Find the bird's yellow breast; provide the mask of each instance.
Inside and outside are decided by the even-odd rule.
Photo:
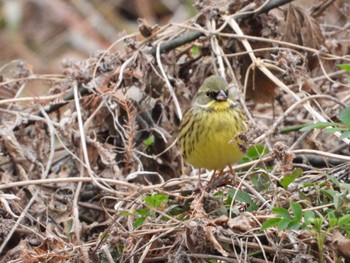
[[[198,107],[189,111],[185,114],[184,118],[191,118],[185,115],[190,114],[192,117],[193,123],[188,126],[187,133],[192,133],[180,138],[180,149],[189,163],[196,167],[209,169],[211,170],[218,169],[222,169],[227,165],[233,164],[241,159],[243,154],[239,146],[240,141],[238,139],[230,142],[236,135],[244,130],[242,115],[240,111],[229,102],[220,102],[212,101],[204,108]]]

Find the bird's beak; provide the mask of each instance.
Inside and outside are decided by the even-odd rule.
[[[216,101],[226,101],[228,97],[228,96],[224,90],[220,90],[217,94],[216,97]]]

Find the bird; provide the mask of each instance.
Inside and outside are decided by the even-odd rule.
[[[244,143],[239,135],[247,131],[247,117],[237,99],[237,95],[229,91],[228,84],[225,79],[218,75],[213,75],[206,78],[194,97],[190,106],[185,112],[179,126],[177,139],[178,139],[181,154],[188,163],[197,168],[202,168],[215,171],[218,170],[222,173],[224,168],[240,161],[244,154]],[[198,183],[201,185],[200,178]]]

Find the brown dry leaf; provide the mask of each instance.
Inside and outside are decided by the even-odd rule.
[[[206,226],[204,229],[205,232],[208,239],[213,245],[216,250],[222,254],[222,256],[227,257],[229,256],[228,252],[225,251],[217,240],[214,235],[215,227],[213,226]]]
[[[7,252],[2,254],[0,259],[0,263],[5,263],[13,261],[11,260],[19,259],[23,257],[23,253],[25,252],[27,240],[22,239],[22,240],[19,241],[17,245],[7,251],[6,250],[3,250]],[[13,222],[11,226],[8,226],[9,221],[5,221],[1,220],[1,231],[4,227],[8,228],[7,234],[9,230],[10,231],[11,228],[13,224]],[[1,235],[6,234],[2,232]]]
[[[13,98],[16,94],[16,92],[8,87],[7,85],[0,85],[0,97],[1,101],[3,99]],[[3,76],[1,74],[0,76],[0,82],[4,81],[3,80]]]
[[[192,253],[203,253],[203,252],[208,250],[207,247],[207,242],[206,238],[207,234],[204,229],[205,229],[208,223],[207,219],[199,217],[195,217],[194,219],[189,222],[188,222],[187,226],[188,226],[185,233],[185,242],[187,247],[191,252]]]
[[[346,262],[348,262],[349,259],[350,261],[350,239],[342,235],[339,230],[334,230],[333,234],[332,235],[332,244],[333,246],[337,251],[340,255],[346,258]]]
[[[290,3],[287,13],[285,28],[282,40],[286,42],[293,43],[303,46],[309,47],[317,50],[321,50],[321,46],[325,47],[325,40],[320,28],[318,22],[301,8],[291,4]],[[307,58],[308,60],[308,66],[310,70],[314,69],[318,65],[318,61],[317,57],[312,53],[308,52]]]
[[[14,218],[18,218],[19,216],[16,215],[12,210],[9,204],[9,201],[21,199],[12,194],[7,194],[0,192],[0,203],[3,209]]]
[[[320,94],[320,89],[311,78],[307,78],[303,81],[301,89],[309,94]]]
[[[232,229],[242,232],[246,232],[252,229],[257,227],[257,225],[255,221],[251,218],[243,215],[241,215],[236,217],[228,220],[228,226]]]
[[[295,156],[292,153],[288,152],[289,147],[281,142],[276,142],[273,147],[273,156],[277,161],[281,162],[282,170],[287,171],[291,170],[293,167],[293,160]]]
[[[14,181],[14,178],[11,171],[8,169],[7,168],[4,172],[0,172],[0,184],[6,184]],[[1,168],[5,168],[3,165]]]
[[[23,261],[24,262],[63,262],[71,257],[66,248],[66,244],[57,239],[51,238],[46,238],[40,247],[36,247],[32,248],[27,244],[25,244],[26,246],[25,252],[21,254]]]
[[[74,191],[72,186],[70,186],[70,187],[58,189],[49,197],[48,204],[48,208],[50,215],[50,216],[55,223],[67,223],[71,216],[72,204],[72,203]]]
[[[306,230],[300,232],[300,234],[299,232],[297,236],[299,240],[304,240],[305,243],[309,244],[313,242],[314,241],[312,237],[314,237],[311,235],[313,234],[309,232],[311,231],[304,231]]]
[[[350,38],[350,31],[345,29],[349,27],[349,0],[335,0],[328,6],[327,4],[327,9],[322,8],[317,10],[318,9],[312,9],[313,16],[317,14],[318,11],[322,11],[322,24],[327,25],[331,25],[324,30],[333,37],[326,39],[327,48],[330,50],[330,54],[335,54],[341,56],[348,53],[350,49],[350,41],[343,41]],[[322,2],[318,5],[322,7]]]
[[[262,72],[257,68],[253,68],[249,73],[247,88],[247,89],[246,93],[247,97],[252,98],[255,102],[262,103],[271,103],[273,106],[275,94],[275,89],[276,85]]]
[[[2,126],[1,128],[0,126],[0,135],[3,141],[3,144],[6,150],[14,162],[20,164],[27,164],[26,168],[29,168],[29,164],[26,162],[27,160],[25,153],[22,146],[18,141],[14,134],[13,130],[6,126]]]
[[[139,18],[137,19],[139,30],[141,34],[144,38],[147,38],[153,35],[157,32],[158,28],[158,25],[152,26],[146,21],[146,19]]]
[[[203,207],[203,203],[201,199],[202,198],[195,198],[192,202],[190,206],[190,207],[194,212],[193,211],[193,216],[196,218],[208,218],[208,214],[205,211]]]
[[[246,84],[246,93],[247,97],[252,99],[258,103],[273,103],[275,95],[275,89],[276,85],[262,72],[256,67],[252,65],[252,61],[249,55],[244,55],[241,62],[242,68],[241,72],[242,74],[242,81],[246,82],[245,81],[246,76],[248,73],[248,80]],[[264,16],[260,16],[255,18],[248,22],[245,21],[239,24],[246,35],[250,35],[260,37],[265,35],[264,31],[271,26],[268,18]],[[259,49],[267,48],[271,47],[271,43],[262,42],[256,41],[251,41],[251,45],[254,50]],[[260,52],[255,52],[255,56],[262,59],[266,58],[270,58],[270,52],[264,51],[258,51]],[[240,45],[236,46],[237,51],[244,51],[245,49]],[[271,37],[272,33],[268,36]]]
[[[212,224],[217,225],[223,225],[228,223],[229,219],[228,217],[223,215],[224,216],[221,216],[217,218],[213,221],[212,220]]]

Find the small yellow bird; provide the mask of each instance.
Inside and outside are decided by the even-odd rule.
[[[214,75],[207,78],[197,92],[190,107],[185,113],[179,127],[178,139],[180,146],[180,150],[184,158],[194,167],[212,170],[223,170],[227,165],[231,165],[239,161],[243,155],[241,144],[244,143],[236,136],[247,130],[247,118],[239,104],[235,99],[233,94],[229,95],[228,84],[222,77]]]

